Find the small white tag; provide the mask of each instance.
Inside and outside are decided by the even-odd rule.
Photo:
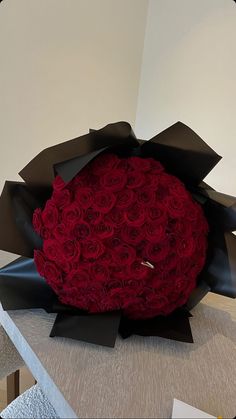
[[[175,399],[174,400],[172,414],[172,419],[192,419],[213,418],[217,418],[213,416],[206,413],[187,404],[179,400]]]

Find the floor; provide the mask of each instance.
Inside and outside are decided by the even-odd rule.
[[[29,371],[26,367],[25,367],[20,370],[20,393],[22,393],[27,389],[31,387],[35,382],[33,377]],[[6,407],[7,398],[6,397],[6,379],[0,381],[0,411]]]

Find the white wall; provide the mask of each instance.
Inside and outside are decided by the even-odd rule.
[[[5,179],[17,179],[17,173],[33,156],[46,146],[86,133],[90,127],[98,128],[110,122],[126,120],[134,124],[135,118],[148,0],[4,0],[0,5],[0,189]]]
[[[0,5],[0,190],[4,179],[17,179],[17,173],[35,154],[48,145],[72,138],[87,131],[89,127],[97,128],[111,121],[126,119],[134,125],[141,64],[142,68],[136,123],[137,136],[148,138],[180,119],[190,126],[224,157],[207,180],[214,186],[228,193],[236,194],[235,166],[236,160],[236,5],[232,0],[149,0],[147,27],[145,31],[148,0],[4,0]],[[145,44],[142,64],[144,34]]]
[[[220,154],[224,157],[207,179],[211,185],[227,193],[236,195],[236,4],[231,0],[150,0],[149,7],[137,114],[136,125],[136,132],[140,137],[149,138],[178,120],[184,122],[193,129]]]

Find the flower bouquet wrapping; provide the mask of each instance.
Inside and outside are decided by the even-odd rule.
[[[6,182],[0,200],[1,249],[21,255],[21,257],[0,270],[0,299],[4,309],[42,308],[57,315],[50,336],[62,336],[113,347],[118,333],[124,338],[134,334],[146,336],[158,336],[188,342],[193,342],[189,321],[190,311],[209,291],[230,297],[236,298],[236,238],[232,233],[236,228],[236,198],[217,192],[202,181],[221,158],[196,134],[184,124],[178,122],[148,141],[137,140],[128,122],[118,122],[97,130],[91,130],[88,134],[46,149],[36,156],[19,174],[25,182]]]

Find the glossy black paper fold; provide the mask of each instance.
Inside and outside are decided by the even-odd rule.
[[[207,294],[211,289],[209,285],[204,280],[200,278],[198,281],[196,288],[193,290],[187,302],[186,306],[188,310],[192,310]]]
[[[50,334],[51,338],[57,336],[70,338],[104,346],[113,347],[115,346],[121,316],[121,312],[109,312],[111,313],[93,314],[84,314],[82,313],[78,315],[61,313],[57,315],[54,325]]]
[[[202,193],[204,194],[207,200],[207,203],[205,207],[205,211],[206,215],[209,220],[211,225],[217,229],[222,229],[223,231],[227,231],[232,232],[236,230],[236,197],[231,196],[209,189],[205,189]]]
[[[2,193],[0,200],[0,249],[9,252],[27,257],[32,257],[34,248],[39,248],[41,245],[41,239],[34,231],[32,225],[32,217],[34,209],[41,205],[41,201],[36,199],[24,183],[20,182],[14,182],[6,181]]]
[[[57,298],[54,292],[47,284],[44,278],[40,277],[36,269],[33,259],[29,258],[21,257],[0,269],[0,300],[4,310],[10,310],[38,308],[42,308],[47,311],[50,310]]]
[[[183,123],[177,122],[142,145],[143,153],[147,156],[153,157],[160,161],[168,171],[178,177],[188,185],[190,184],[198,185],[221,159],[221,157],[204,142],[196,133]]]
[[[206,184],[202,184],[198,187],[193,189],[194,193],[198,195],[198,202],[202,202],[202,206],[208,221],[210,231],[208,237],[208,246],[206,262],[202,272],[199,277],[197,288],[192,293],[190,305],[192,307],[199,302],[202,296],[207,293],[207,289],[212,292],[233,298],[236,297],[236,236],[230,232],[235,229],[236,221],[236,214],[235,210],[236,198],[216,191]]]
[[[227,232],[224,233],[219,231],[220,232],[211,232],[208,239],[209,247],[206,263],[201,276],[210,287],[212,292],[236,299],[236,236],[231,233]]]
[[[104,148],[117,146],[119,145],[134,146],[138,145],[131,127],[127,122],[117,122],[119,123],[110,124],[99,130],[94,130],[87,134],[48,148],[44,150],[39,154],[21,170],[19,174],[28,185],[39,186],[50,186],[52,183],[55,175],[54,171],[54,167],[60,163],[76,158],[81,157],[79,165],[75,172],[76,175],[87,163],[87,160],[85,156],[96,151]],[[69,176],[66,172],[65,177],[65,181],[71,180],[73,177],[73,172]],[[62,176],[65,175],[62,171]]]
[[[129,337],[134,334],[134,335],[147,336],[157,336],[170,339],[184,342],[193,343],[193,339],[190,325],[189,318],[192,315],[185,309],[179,309],[174,312],[168,316],[159,316],[151,319],[145,320],[131,320],[126,318],[122,318],[121,321],[119,331],[121,335],[124,339]]]
[[[200,137],[184,124],[178,122],[148,141],[137,140],[129,124],[125,122],[118,122],[107,126],[99,130],[92,130],[88,134],[46,149],[37,155],[20,173],[25,182],[6,182],[0,200],[0,249],[31,258],[35,248],[40,248],[42,244],[41,240],[33,230],[31,221],[34,209],[43,206],[51,194],[53,179],[57,173],[68,183],[83,167],[100,153],[111,151],[123,156],[136,155],[142,157],[150,156],[162,162],[166,170],[180,178],[189,190],[194,198],[203,208],[210,227],[207,260],[203,270],[198,279],[197,285],[187,304],[188,309],[193,308],[209,291],[235,298],[236,294],[236,238],[232,233],[236,228],[236,198],[215,191],[202,180],[221,159]],[[39,308],[58,313],[50,336],[62,336],[114,347],[117,331],[125,338],[133,334],[158,336],[192,343],[192,336],[189,321],[189,313],[184,309],[180,309],[168,316],[142,321],[132,321],[122,317],[120,322],[120,313],[106,313],[106,315],[91,315],[80,310],[61,304],[52,290],[38,274],[32,259],[20,258],[0,270],[0,298],[4,309]]]

